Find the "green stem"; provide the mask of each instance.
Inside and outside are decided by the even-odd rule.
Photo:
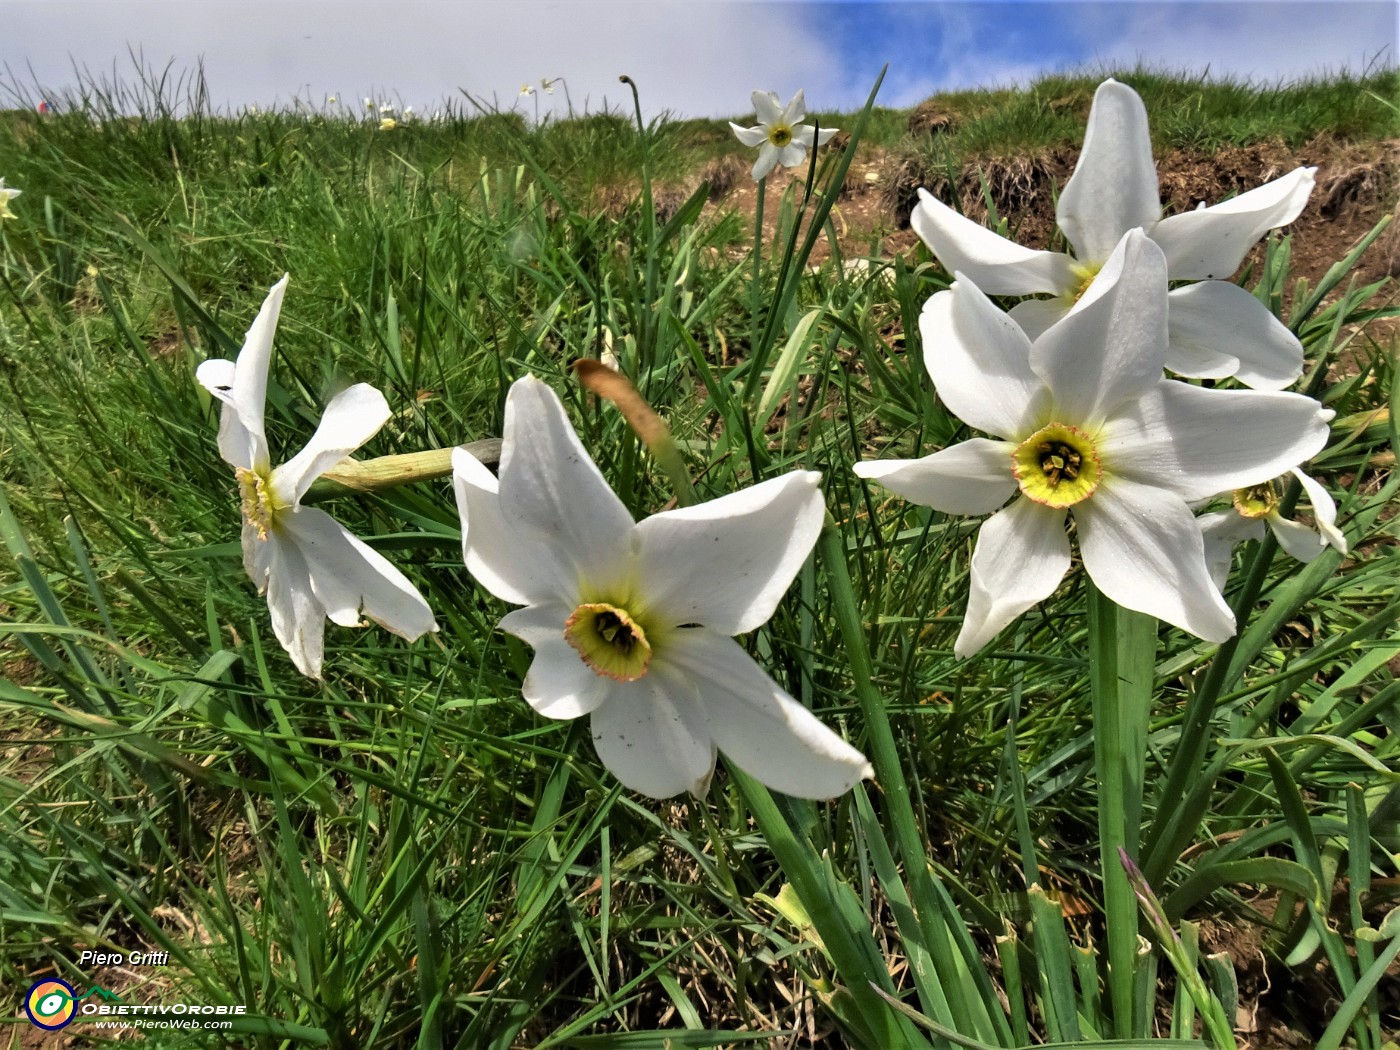
[[[817,854],[811,843],[796,834],[769,791],[761,784],[731,764],[730,776],[739,786],[749,810],[805,910],[837,975],[848,982],[846,989],[856,1007],[856,1016],[846,1016],[847,1023],[859,1022],[865,1029],[857,1032],[858,1044],[886,1049],[928,1047],[918,1036],[906,1020],[877,995],[876,988],[895,993],[888,971],[868,931],[869,925],[848,885],[837,882],[830,869]]]
[[[750,290],[750,319],[751,325],[750,342],[748,358],[753,360],[760,336],[759,310],[762,297],[761,276],[762,272],[761,263],[763,243],[763,224],[765,204],[766,177],[758,182],[756,192],[756,204],[753,249],[753,269]]]
[[[1138,941],[1138,906],[1133,887],[1120,860],[1120,848],[1136,863],[1139,849],[1147,732],[1153,685],[1157,622],[1152,617],[1121,608],[1089,583],[1089,656],[1095,761],[1099,790],[1099,836],[1108,942],[1110,1000],[1113,1006],[1113,1028],[1117,1039],[1134,1038],[1134,991]]]
[[[873,665],[859,605],[847,563],[843,537],[829,513],[817,546],[831,593],[833,612],[842,638],[859,706],[865,723],[867,747],[885,811],[886,824],[893,831],[896,848],[903,864],[923,936],[952,1012],[947,1019],[963,1029],[1010,1039],[1009,1025],[998,1008],[988,975],[946,891],[931,867],[886,707],[873,681]]]
[[[1184,804],[1195,792],[1193,782],[1199,777],[1209,738],[1210,723],[1243,634],[1243,627],[1261,592],[1277,546],[1272,535],[1266,535],[1258,547],[1248,575],[1233,607],[1237,632],[1218,649],[1197,688],[1189,695],[1177,743],[1169,761],[1167,777],[1158,794],[1159,804],[1147,841],[1141,866],[1148,882],[1161,883],[1197,829],[1179,818]]]
[[[301,502],[310,503],[355,492],[373,492],[448,476],[452,473],[451,458],[454,448],[441,448],[412,453],[382,456],[358,461],[348,456],[316,479]],[[490,468],[500,463],[501,439],[490,438],[460,445]]]
[[[891,808],[897,845],[908,870],[927,868],[927,860],[886,708],[873,683],[873,669],[858,603],[846,561],[843,538],[830,515],[818,541],[818,548],[831,591],[834,614],[846,649],[857,700],[865,723],[870,756],[885,803]]]

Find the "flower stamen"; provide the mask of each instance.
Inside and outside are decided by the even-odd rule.
[[[652,653],[644,628],[625,609],[605,603],[586,603],[578,606],[565,623],[565,639],[587,665],[598,674],[622,682],[636,681],[647,673]]]
[[[1088,498],[1096,489],[1102,476],[1102,467],[1095,445],[1087,433],[1075,427],[1058,423],[1052,423],[1033,434],[1018,446],[1012,454],[1014,475],[1023,493],[1034,501],[1054,508],[1067,508]]]
[[[241,511],[245,522],[254,528],[260,540],[268,540],[274,515],[270,487],[266,477],[254,470],[239,467],[235,471],[239,489]]]
[[[1232,497],[1233,506],[1242,517],[1252,519],[1263,519],[1276,511],[1280,502],[1279,492],[1272,481],[1233,491]]]
[[[1097,276],[1101,268],[1101,264],[1073,262],[1070,268],[1076,282],[1067,297],[1071,306],[1079,302]]]
[[[792,142],[794,135],[792,127],[786,124],[780,123],[768,127],[768,141],[776,147],[781,148],[787,146]]]

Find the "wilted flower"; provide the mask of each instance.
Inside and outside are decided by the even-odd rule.
[[[662,512],[636,524],[583,448],[558,399],[545,384],[527,376],[513,384],[507,399],[499,480],[463,448],[454,452],[454,482],[462,523],[464,560],[479,584],[504,601],[523,606],[504,617],[499,626],[535,648],[522,693],[536,712],[560,720],[590,715],[592,736],[600,759],[627,787],[656,798],[704,791],[714,770],[716,747],[743,770],[774,789],[806,798],[832,798],[873,773],[865,758],[771,680],[730,636],[753,630],[768,620],[814,544],[822,525],[823,507],[816,472],[795,472],[697,506]]]
[[[812,126],[800,124],[805,115],[804,90],[799,90],[785,109],[781,109],[777,93],[754,90],[751,97],[759,125],[746,129],[730,121],[730,127],[744,146],[761,146],[758,159],[752,171],[753,180],[760,181],[778,164],[791,168],[804,164],[807,149],[828,142],[838,129],[824,127],[818,134]]]
[[[1071,564],[1065,515],[1072,510],[1084,567],[1102,593],[1121,606],[1147,613],[1213,642],[1234,634],[1234,619],[1207,573],[1202,538],[1187,502],[1231,489],[1260,483],[1307,459],[1325,444],[1331,412],[1298,394],[1204,389],[1161,377],[1167,339],[1165,258],[1139,229],[1122,238],[1094,283],[1071,312],[1033,342],[964,275],[926,304],[920,321],[926,366],[943,403],[966,423],[997,438],[974,438],[921,459],[857,463],[855,471],[904,497],[952,514],[996,513],[983,524],[972,559],[969,608],[954,650],[962,657],[977,652],[1016,617],[1051,594]],[[1022,498],[999,510],[1018,490]]]
[[[21,195],[22,191],[14,188],[7,188],[4,182],[4,178],[0,176],[0,220],[6,219],[15,218],[13,211],[9,207],[9,201],[17,196]]]
[[[950,272],[958,271],[989,295],[1027,295],[1048,292],[1056,299],[1020,302],[1010,313],[1032,339],[1065,314],[1085,292],[1124,233],[1140,226],[1166,255],[1168,280],[1201,282],[1170,291],[1169,344],[1164,366],[1180,375],[1209,378],[1233,376],[1252,388],[1281,389],[1300,377],[1303,361],[1302,344],[1256,297],[1227,280],[1239,267],[1247,252],[1265,232],[1293,221],[1305,206],[1313,186],[1315,167],[1304,167],[1223,203],[1163,218],[1146,112],[1140,97],[1132,89],[1109,78],[1097,89],[1079,162],[1057,203],[1057,220],[1075,255],[1024,248],[965,218],[922,189],[910,224]]]
[[[1284,551],[1300,562],[1310,562],[1328,545],[1342,554],[1348,553],[1348,543],[1336,524],[1336,504],[1321,484],[1301,470],[1294,468],[1290,473],[1298,480],[1313,509],[1314,527],[1282,517],[1279,508],[1283,477],[1232,492],[1232,510],[1206,513],[1196,518],[1204,539],[1207,565],[1217,586],[1223,590],[1227,581],[1233,547],[1242,541],[1263,539],[1266,524]]]
[[[385,117],[380,120],[379,127],[381,131],[391,131],[397,128],[398,123],[393,117]]]
[[[318,509],[299,505],[314,480],[369,440],[391,415],[382,393],[367,384],[353,385],[331,399],[314,435],[303,450],[287,462],[273,469],[264,430],[264,402],[273,337],[288,278],[284,276],[272,289],[247,333],[237,361],[207,360],[197,368],[197,380],[223,404],[218,441],[221,457],[236,469],[243,518],[242,543],[244,568],[261,593],[266,591],[274,633],[303,675],[321,677],[325,618],[343,626],[361,626],[360,613],[411,641],[437,628],[428,605],[408,580],[388,561]]]

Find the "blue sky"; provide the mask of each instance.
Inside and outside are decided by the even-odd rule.
[[[858,109],[885,61],[891,67],[878,101],[887,106],[908,106],[940,89],[1026,82],[1043,73],[1088,68],[1099,70],[1145,65],[1272,82],[1396,62],[1398,0],[1236,0],[1079,2],[813,2],[736,0],[388,0],[372,3],[338,0],[0,0],[0,91],[74,85],[74,67],[130,80],[135,72],[127,49],[139,49],[150,66],[187,70],[202,60],[214,103],[221,108],[323,103],[330,93],[358,108],[367,94],[429,113],[463,89],[493,105],[532,113],[563,107],[563,91],[521,99],[521,84],[563,76],[576,109],[628,102],[616,79],[623,72],[637,79],[647,115],[740,116],[753,88],[773,89],[785,98],[803,86],[811,109]]]

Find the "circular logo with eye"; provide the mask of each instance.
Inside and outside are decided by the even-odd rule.
[[[25,1011],[32,1024],[45,1030],[57,1030],[69,1025],[76,1012],[76,993],[70,985],[61,980],[52,978],[38,981],[29,990],[24,1001]]]

